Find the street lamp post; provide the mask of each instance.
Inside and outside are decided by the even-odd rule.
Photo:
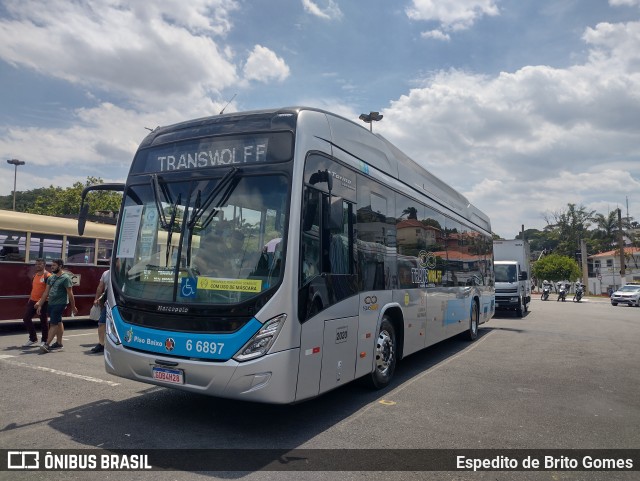
[[[380,121],[383,117],[384,116],[378,113],[380,112],[371,112],[368,114],[360,114],[359,119],[366,123],[368,123],[370,127],[370,131],[372,132],[372,125],[374,121]]]
[[[25,165],[25,162],[17,159],[9,159],[6,163],[14,165],[14,178],[13,199],[13,209],[15,212],[16,208],[16,189],[17,171],[17,167],[20,165]]]

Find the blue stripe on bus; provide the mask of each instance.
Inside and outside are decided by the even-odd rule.
[[[238,331],[227,334],[190,333],[186,332],[164,331],[128,324],[123,320],[116,307],[112,311],[112,316],[123,345],[139,350],[161,354],[194,358],[225,361],[231,358],[263,325],[257,319],[253,318]]]
[[[448,300],[447,303],[444,321],[444,325],[452,324],[457,323],[461,320],[466,319],[470,310],[467,299],[456,299],[454,300]]]

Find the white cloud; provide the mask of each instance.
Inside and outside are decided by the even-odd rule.
[[[302,4],[305,11],[310,14],[323,19],[328,20],[338,20],[342,18],[343,14],[338,5],[332,0],[324,0],[324,8],[320,7],[317,3],[311,0],[302,0]]]
[[[74,121],[71,127],[26,128],[12,127],[0,130],[0,152],[20,152],[16,155],[27,164],[19,168],[17,191],[38,187],[52,185],[67,187],[78,181],[83,181],[88,176],[98,176],[107,181],[124,182],[135,152],[142,140],[149,132],[146,128],[152,129],[159,125],[166,125],[192,118],[215,114],[225,105],[199,99],[192,103],[196,108],[167,106],[164,110],[144,113],[116,106],[110,103],[102,103],[95,107],[77,109],[74,113]],[[8,193],[13,190],[13,176],[0,175],[0,191]]]
[[[448,41],[450,40],[450,35],[441,31],[442,30],[435,30],[427,31],[421,33],[421,37],[425,38],[429,38],[437,40]]]
[[[410,19],[418,21],[438,22],[441,26],[441,30],[448,31],[452,31],[465,30],[469,28],[480,18],[484,16],[495,16],[499,14],[499,10],[496,4],[496,0],[413,0],[412,6],[406,9],[406,14]],[[439,38],[437,37],[431,36],[431,38]]]
[[[635,5],[640,6],[640,0],[609,0],[609,4],[613,6],[633,6]]]
[[[521,215],[526,225],[540,227],[541,212],[573,202],[593,203],[622,201],[625,195],[640,191],[640,148],[636,140],[640,127],[640,21],[617,24],[600,24],[586,31],[583,38],[589,48],[589,58],[585,63],[563,69],[544,66],[529,66],[512,73],[505,72],[493,77],[479,75],[457,70],[441,71],[426,79],[423,87],[414,89],[384,110],[385,120],[377,126],[379,131],[438,176],[465,193],[493,218],[495,231],[504,235],[515,235],[520,226],[507,225],[504,212]]]
[[[13,18],[0,20],[0,57],[11,64],[32,69],[45,75],[57,77],[73,83],[118,93],[139,104],[154,104],[166,101],[167,96],[205,95],[210,92],[217,92],[237,82],[236,68],[225,49],[214,38],[225,34],[230,28],[229,12],[237,8],[234,0],[198,0],[186,2],[171,0],[160,3],[150,2],[126,2],[115,0],[91,3],[60,0],[9,0],[4,4]]]
[[[47,77],[55,77],[85,88],[90,107],[72,110],[63,125],[48,127],[0,126],[0,152],[12,153],[28,164],[19,171],[19,179],[35,186],[53,183],[63,186],[101,171],[123,181],[137,146],[148,132],[144,129],[218,113],[228,100],[228,93],[221,94],[223,89],[243,84],[237,72],[244,59],[234,59],[234,51],[224,38],[232,27],[230,14],[238,8],[236,0],[168,0],[161,2],[143,2],[119,0],[107,0],[100,2],[69,2],[65,0],[6,0],[2,5],[9,14],[0,20],[0,58],[19,69],[34,70]],[[289,74],[288,65],[270,50],[257,45],[249,55],[244,66],[245,80],[256,80],[262,83],[284,80]],[[13,190],[8,178],[0,177],[0,190],[7,192]],[[119,99],[117,105],[101,100],[106,95]]]
[[[290,72],[289,68],[283,59],[278,57],[274,52],[267,48],[260,45],[256,45],[250,54],[243,69],[244,78],[248,80],[254,80],[265,83],[271,80],[283,81],[289,76]]]

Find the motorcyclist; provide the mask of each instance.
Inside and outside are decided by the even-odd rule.
[[[550,292],[551,290],[551,284],[546,278],[543,282],[542,289],[541,300],[547,300]]]
[[[558,291],[558,296],[557,301],[563,300],[562,301],[564,302],[566,298],[566,294],[567,288],[566,284],[563,282],[559,282],[557,283]]]
[[[584,285],[580,281],[576,281],[575,286],[575,290],[574,299],[573,297],[574,302],[580,302],[582,297],[584,293]]]

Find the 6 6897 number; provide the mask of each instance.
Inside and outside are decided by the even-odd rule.
[[[224,347],[224,343],[217,342],[211,341],[194,341],[190,339],[186,341],[186,348],[188,352],[194,351],[198,353],[221,354]]]

